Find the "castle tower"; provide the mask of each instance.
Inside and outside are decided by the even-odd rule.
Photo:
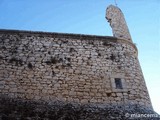
[[[106,18],[110,24],[111,28],[112,28],[113,36],[118,38],[127,40],[132,41],[130,33],[126,22],[123,14],[119,8],[115,6],[111,5],[107,7],[106,14]]]
[[[109,5],[106,10],[106,18],[108,22],[109,22],[112,29],[113,35],[115,37],[118,39],[122,39],[128,41],[133,45],[132,39],[126,22],[123,14],[121,10],[121,9],[116,6],[112,5]],[[139,63],[138,56],[138,51],[136,47],[137,46],[134,46],[136,50],[136,55],[135,53],[130,54],[130,58],[134,57],[138,60],[136,62],[130,65],[130,66],[132,69],[134,68],[138,69],[134,72],[135,71],[131,71],[131,72],[127,74],[130,76],[136,76],[133,78],[134,83],[131,84],[137,84],[137,86],[142,86],[139,89],[139,93],[138,90],[136,93],[134,88],[134,86],[132,91],[131,89],[131,93],[133,92],[135,96],[139,96],[139,97],[135,97],[135,100],[140,97],[141,98],[143,98],[145,96],[147,96],[147,101],[150,103],[146,104],[146,105],[152,108],[152,107],[148,92],[144,79],[141,68]],[[139,100],[139,104],[140,103],[144,104],[144,100]],[[143,91],[143,94],[141,92]],[[143,95],[143,97],[141,96]]]

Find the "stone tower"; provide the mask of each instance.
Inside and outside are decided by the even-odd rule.
[[[125,19],[123,14],[121,10],[121,9],[116,6],[112,5],[109,5],[106,10],[106,18],[108,22],[109,22],[112,29],[113,36],[119,39],[121,39],[125,40],[130,41],[131,44],[133,44],[131,36]],[[132,76],[136,76],[135,82],[132,84],[137,84],[138,86],[138,83],[142,83],[143,85],[143,87],[139,89],[145,92],[143,92],[144,94],[142,95],[146,96],[147,94],[147,98],[150,103],[151,109],[152,107],[149,96],[148,91],[146,87],[144,79],[141,68],[139,64],[138,58],[138,54],[130,54],[132,55],[129,57],[131,57],[135,56],[137,60],[137,63],[135,64],[131,64],[131,66],[129,67],[137,68],[137,70],[134,74],[134,72],[128,73]],[[137,94],[138,97],[140,94],[140,92],[136,92],[133,94]],[[143,99],[142,101],[139,102],[142,103]],[[135,99],[136,101],[136,96]],[[137,52],[138,53],[138,49]]]
[[[110,24],[111,28],[112,28],[113,36],[121,39],[130,40],[131,42],[132,38],[131,40],[131,34],[130,36],[129,30],[127,26],[127,23],[126,22],[123,14],[119,8],[115,6],[111,5],[107,7],[106,14],[106,18]]]

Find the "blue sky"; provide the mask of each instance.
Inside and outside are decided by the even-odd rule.
[[[114,0],[77,0],[75,3],[75,0],[22,0],[0,0],[0,29],[11,29],[26,30],[39,31],[58,32],[69,33],[92,34],[99,35],[112,36],[112,32],[110,27],[105,18],[105,12],[107,5],[114,4]],[[118,5],[124,13],[133,41],[137,45],[139,52],[139,58],[142,69],[152,102],[154,108],[156,112],[160,113],[160,0],[117,0]]]

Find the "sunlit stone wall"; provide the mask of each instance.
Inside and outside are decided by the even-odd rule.
[[[40,32],[19,31],[7,30],[0,30],[0,94],[4,94],[10,97],[17,98],[41,100],[57,100],[82,103],[107,103],[122,104],[135,103],[151,107],[150,99],[148,93],[143,76],[137,57],[137,47],[130,41],[113,37],[97,36],[73,34],[52,33]]]

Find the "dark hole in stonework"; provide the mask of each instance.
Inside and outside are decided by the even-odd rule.
[[[2,46],[2,49],[6,50],[6,47],[4,46]]]
[[[115,60],[115,57],[112,53],[110,57],[110,58],[112,61]]]
[[[51,61],[46,61],[45,63],[48,65],[52,64],[51,63]]]
[[[28,68],[31,69],[33,68],[33,65],[30,63],[28,63]]]
[[[68,43],[68,41],[61,41],[64,43]]]
[[[51,58],[51,62],[52,64],[56,64],[58,62],[56,58]]]
[[[48,54],[51,54],[50,50],[49,52],[48,50]]]
[[[22,66],[23,62],[21,59],[18,59],[13,57],[13,59],[12,57],[9,61],[9,63],[15,63],[18,67],[18,65]]]
[[[55,72],[53,71],[52,70],[52,75],[55,76]]]
[[[28,46],[26,45],[23,46],[25,47],[23,48],[28,49]]]
[[[69,52],[70,51],[71,52],[75,52],[75,49],[74,48],[70,48]]]
[[[0,59],[3,59],[2,55],[1,57],[0,55]]]
[[[19,37],[22,38],[23,38],[23,35],[20,34]]]
[[[45,44],[44,46],[43,44],[43,48],[46,48]]]
[[[103,44],[105,46],[110,46],[110,44],[108,42],[104,41]]]
[[[107,93],[107,97],[110,97],[111,95],[111,93]]]
[[[8,61],[11,63],[15,61],[17,61],[17,59],[13,57],[14,58],[12,58]]]
[[[31,35],[27,35],[27,37],[31,37]]]
[[[98,52],[98,56],[101,56],[100,52],[99,54]]]
[[[70,63],[71,59],[71,58],[67,58],[67,59]]]
[[[118,66],[119,71],[121,68],[121,66]]]
[[[20,59],[18,62],[21,67],[23,65],[23,61]]]
[[[67,63],[67,66],[70,67],[72,65],[69,63]]]
[[[63,59],[61,58],[59,58],[59,62],[63,62]]]
[[[9,50],[10,53],[17,53],[17,48],[11,48],[13,49]]]
[[[61,68],[63,69],[67,66],[64,65],[62,65]]]
[[[105,46],[111,46],[109,47],[114,46],[112,44],[106,41],[104,41],[103,44]]]
[[[122,84],[122,82],[120,78],[115,78],[115,81],[116,89],[123,89]]]

